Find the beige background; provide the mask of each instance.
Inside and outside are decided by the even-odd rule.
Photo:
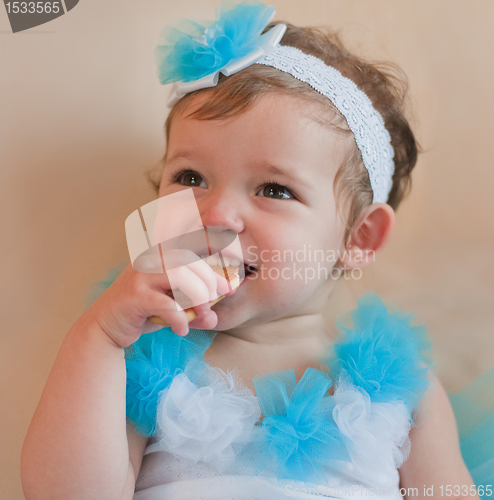
[[[159,160],[164,150],[163,127],[168,89],[161,87],[155,75],[153,52],[161,26],[187,16],[210,19],[219,0],[83,0],[74,10],[51,23],[12,35],[5,12],[0,8],[1,102],[1,152],[0,187],[2,240],[0,297],[2,346],[0,364],[2,385],[1,416],[0,498],[12,500],[23,499],[18,470],[21,443],[64,334],[82,312],[90,283],[105,278],[108,268],[128,260],[123,221],[135,209],[154,198],[143,173]],[[416,314],[416,322],[428,324],[437,363],[436,371],[448,390],[457,390],[494,365],[494,339],[491,310],[494,304],[493,166],[494,68],[492,53],[494,46],[494,2],[487,0],[272,0],[278,18],[300,25],[327,24],[339,29],[348,46],[367,57],[397,61],[409,76],[414,113],[412,122],[425,152],[415,169],[413,192],[398,210],[396,234],[362,280],[342,283],[328,306],[328,318],[353,305],[361,292],[373,288],[389,301]]]

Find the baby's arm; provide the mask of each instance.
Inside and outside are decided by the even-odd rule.
[[[159,329],[146,319],[154,314],[165,319],[175,332],[188,329],[185,311],[177,311],[173,299],[164,294],[171,288],[166,275],[136,273],[130,265],[91,307],[79,318],[66,335],[51,371],[26,436],[21,457],[21,474],[26,500],[130,500],[133,495],[136,478],[147,439],[128,429],[126,421],[126,368],[123,348],[135,342],[140,335]],[[217,319],[213,313],[207,313],[209,296],[216,290],[221,294],[228,293],[228,284],[204,262],[195,264],[197,270],[186,269],[180,283],[184,282],[188,290],[181,290],[202,306],[194,307],[200,316],[190,323],[191,327],[209,329],[215,326]]]
[[[148,439],[134,429],[134,425],[128,422],[127,425],[127,436],[129,448],[129,457],[132,468],[129,468],[128,480],[124,489],[125,493],[123,498],[132,498],[135,487],[135,483],[141,467],[144,451],[146,447]]]
[[[129,460],[129,448],[127,443],[125,409],[125,385],[126,375],[123,349],[114,343],[88,315],[82,316],[68,332],[55,361],[24,442],[21,463],[22,483],[27,500],[56,499],[119,499],[123,498],[123,489],[129,489],[133,474]]]
[[[429,371],[431,384],[421,403],[418,425],[410,430],[411,449],[410,456],[400,469],[400,487],[410,492],[404,499],[457,498],[479,499],[474,488],[474,484],[461,455],[455,417],[448,397],[442,385],[433,372]],[[433,488],[433,496],[424,492],[424,488]],[[449,484],[450,489],[446,489]]]

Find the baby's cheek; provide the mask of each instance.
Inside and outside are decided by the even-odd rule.
[[[310,279],[310,271],[306,274],[303,264],[292,262],[277,263],[271,262],[263,265],[259,270],[255,279],[256,283],[252,289],[258,296],[259,304],[268,304],[270,308],[276,309],[286,307],[291,308],[297,305],[307,297],[315,287],[315,281]]]
[[[324,259],[315,259],[302,258],[281,262],[264,262],[258,273],[258,279],[267,282],[266,286],[275,288],[286,287],[300,291],[303,288],[311,289],[327,279],[330,275],[334,262],[328,262]]]

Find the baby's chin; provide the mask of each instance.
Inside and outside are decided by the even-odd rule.
[[[240,327],[250,327],[258,324],[280,319],[285,316],[290,316],[299,313],[304,314],[307,307],[308,296],[315,299],[314,294],[317,288],[317,282],[305,284],[291,280],[278,280],[264,279],[259,275],[254,275],[242,277],[238,287],[234,293],[226,296],[212,307],[218,318],[218,323],[210,330],[219,331],[226,331]]]
[[[249,318],[248,309],[251,309],[246,301],[235,301],[233,296],[227,296],[211,308],[217,314],[218,322],[212,330],[217,331],[226,331],[244,324]],[[237,290],[234,295],[240,292]]]
[[[211,308],[217,315],[218,321],[212,330],[225,332],[240,327],[252,326],[262,321],[263,315],[263,311],[259,310],[258,301],[248,294],[242,294],[241,286],[232,296],[227,296]]]
[[[267,298],[261,298],[252,293],[248,293],[247,288],[244,288],[244,293],[242,293],[242,284],[234,295],[226,297],[212,307],[212,310],[216,313],[218,320],[217,324],[211,330],[224,332],[241,327],[250,327],[278,319],[283,316],[284,313],[289,314],[286,307],[286,296],[272,294]],[[293,302],[297,301],[298,297],[293,297]],[[289,298],[288,303],[292,302]],[[291,311],[293,308],[287,308]]]

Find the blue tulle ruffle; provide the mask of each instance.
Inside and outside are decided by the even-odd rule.
[[[215,332],[208,332],[190,329],[189,334],[185,337],[178,336],[170,328],[166,327],[158,331],[142,335],[139,339],[125,350],[125,354],[127,373],[126,404],[127,418],[135,424],[135,430],[148,438],[156,433],[156,417],[159,398],[164,390],[170,386],[176,375],[183,372],[188,362],[194,359],[201,358],[213,340]]]
[[[221,7],[216,9],[216,23],[187,20],[182,20],[176,28],[165,27],[162,32],[163,43],[156,48],[155,55],[159,79],[162,85],[174,82],[187,82],[194,81],[224,68],[229,62],[243,57],[255,51],[263,45],[260,36],[273,14],[275,9],[257,0],[244,1],[239,4],[233,0],[223,1]]]
[[[325,371],[308,368],[297,384],[294,370],[272,372],[253,378],[258,403],[264,417],[261,427],[248,438],[249,430],[255,427],[249,418],[247,427],[239,419],[243,414],[232,414],[232,402],[245,405],[251,400],[239,397],[238,389],[224,387],[217,395],[205,382],[208,371],[203,356],[217,332],[191,329],[186,337],[178,337],[169,327],[142,336],[125,350],[127,373],[127,416],[138,432],[148,437],[156,435],[158,406],[162,401],[162,439],[170,431],[168,422],[174,418],[179,406],[181,414],[190,416],[192,399],[197,402],[203,416],[208,415],[203,402],[214,396],[228,406],[222,409],[211,408],[212,416],[230,409],[229,420],[215,418],[207,425],[222,439],[214,457],[224,466],[235,472],[244,473],[248,470],[255,475],[269,471],[280,481],[292,480],[315,484],[326,479],[325,473],[333,473],[352,463],[363,472],[389,466],[403,458],[398,452],[408,432],[407,409],[415,408],[428,386],[427,372],[431,365],[422,351],[431,348],[424,327],[410,327],[410,317],[399,310],[390,314],[378,296],[369,293],[357,301],[357,309],[350,314],[355,327],[347,328],[338,323],[343,336],[320,360],[330,368],[331,378]],[[197,436],[195,449],[187,440],[189,455],[199,450],[201,456],[209,456],[212,449],[200,440],[206,437],[202,434]],[[171,389],[173,380],[187,382],[179,391]],[[228,464],[232,450],[242,450],[239,458]],[[373,459],[371,453],[381,444],[379,461]],[[334,381],[336,385],[335,397],[327,393]],[[194,396],[184,398],[183,387],[187,387]],[[236,433],[243,424],[243,441]],[[190,437],[190,430],[180,422],[185,434]],[[399,403],[388,408],[378,403],[394,403]],[[231,433],[234,437],[231,443],[225,441]],[[181,454],[179,445],[172,452]],[[169,448],[171,441],[169,437],[165,440]]]
[[[324,467],[333,460],[350,460],[345,447],[347,439],[340,431],[332,418],[333,402],[327,391],[333,385],[328,375],[319,370],[308,368],[297,384],[294,370],[274,372],[259,376],[253,379],[261,410],[265,417],[262,421],[262,427],[265,436],[263,457],[267,458],[276,457],[278,479],[292,479],[307,482],[316,482],[324,479]]]
[[[343,316],[336,323],[341,331],[340,337],[320,360],[329,367],[331,376],[336,381],[343,372],[355,386],[360,387],[366,391],[373,402],[388,402],[403,401],[407,406],[412,420],[410,409],[416,409],[429,385],[427,372],[435,363],[422,352],[430,349],[432,345],[428,338],[425,326],[411,327],[410,322],[412,316],[401,311],[389,312],[379,296],[371,292],[362,296],[357,302],[357,308],[350,313],[355,327],[349,328],[342,325]]]

